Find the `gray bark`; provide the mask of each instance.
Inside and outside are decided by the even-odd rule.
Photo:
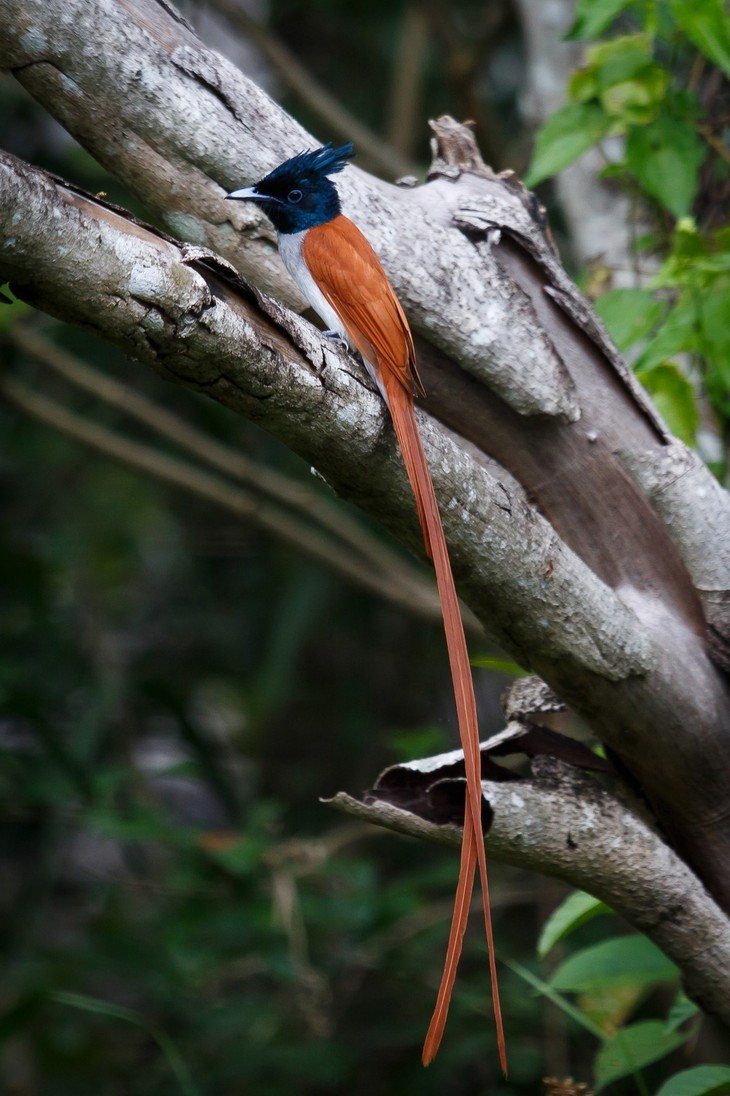
[[[420,367],[429,393],[427,410],[506,468],[503,483],[490,474],[477,454],[424,413],[421,420],[460,592],[503,645],[552,684],[618,755],[642,787],[671,840],[727,910],[730,906],[730,699],[726,680],[710,657],[706,621],[723,658],[730,570],[730,508],[727,497],[693,454],[669,437],[550,248],[539,208],[514,180],[492,176],[455,128],[440,127],[437,161],[426,186],[406,191],[350,170],[341,177],[345,208],[375,244],[416,329]],[[4,157],[0,199],[3,230],[2,269],[20,294],[53,314],[85,324],[176,381],[206,392],[271,430],[317,466],[335,489],[375,515],[413,546],[419,541],[410,497],[384,411],[356,365],[323,343],[308,323],[230,280],[226,274],[89,199]],[[179,236],[222,254],[259,287],[301,307],[273,248],[271,232],[252,209],[223,203],[224,192],[257,177],[313,140],[228,62],[205,48],[175,11],[156,1],[0,0],[4,30],[0,62]]]
[[[486,841],[490,860],[501,860],[556,877],[577,888],[588,890],[654,941],[678,966],[686,993],[730,1027],[730,934],[726,917],[685,864],[630,805],[623,803],[571,766],[552,758],[542,757],[533,762],[532,778],[504,783],[486,779],[482,784],[494,818]],[[457,754],[445,754],[414,765],[405,764],[385,772],[364,802],[340,792],[330,803],[347,814],[405,835],[456,846],[462,838],[459,825],[433,822],[425,808],[432,789],[443,797]],[[413,801],[420,790],[423,804],[409,801],[408,810],[389,800],[398,779]],[[489,752],[489,740],[481,749]]]
[[[236,281],[233,273],[199,248],[179,246],[116,211],[5,154],[0,154],[3,240],[0,244],[1,267],[16,293],[50,313],[85,326],[155,368],[166,378],[202,391],[270,430],[311,461],[334,489],[360,503],[416,548],[421,541],[411,494],[381,402],[362,370],[306,321]],[[623,603],[573,552],[561,545],[550,525],[518,493],[506,490],[475,457],[422,412],[421,427],[437,488],[451,503],[443,512],[455,569],[465,571],[490,543],[475,582],[500,590],[500,605],[490,623],[509,642],[540,647],[552,658],[581,663],[587,672],[618,682],[645,671],[651,663],[650,643],[641,625]],[[544,573],[549,558],[553,566],[548,580]]]

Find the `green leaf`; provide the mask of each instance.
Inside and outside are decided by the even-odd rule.
[[[567,39],[590,39],[598,37],[611,25],[618,15],[631,5],[631,0],[578,0],[575,22],[566,36]]]
[[[551,977],[550,983],[556,990],[594,993],[605,987],[621,985],[646,986],[665,981],[674,981],[678,975],[677,967],[646,937],[639,935],[615,937],[579,951],[568,958]]]
[[[686,298],[676,303],[659,329],[656,336],[647,344],[634,364],[635,369],[640,378],[643,373],[678,353],[699,351],[699,336],[697,312],[692,302]]]
[[[724,1065],[704,1065],[682,1071],[667,1080],[658,1091],[656,1096],[722,1096],[730,1093],[730,1066]]]
[[[665,1030],[670,1031],[675,1030],[688,1020],[697,1015],[700,1011],[699,1007],[687,997],[681,989],[677,995],[670,1009],[669,1014],[665,1023]]]
[[[577,70],[570,78],[567,85],[567,92],[570,100],[576,102],[587,102],[598,97],[599,91],[599,84],[597,72],[593,67],[587,66]]]
[[[688,1036],[678,1033],[665,1033],[662,1021],[647,1020],[620,1029],[614,1036],[606,1040],[598,1052],[594,1061],[594,1073],[597,1091],[609,1083],[625,1076],[636,1073],[639,1069],[666,1056],[684,1043]]]
[[[180,1091],[186,1096],[198,1096],[198,1090],[174,1042],[161,1030],[148,1022],[144,1016],[136,1011],[123,1006],[119,1006],[84,994],[62,991],[55,991],[49,994],[49,999],[57,1003],[91,1013],[104,1016],[133,1024],[145,1030],[157,1044],[178,1084]]]
[[[605,324],[619,349],[623,351],[641,339],[646,338],[659,322],[666,307],[647,289],[622,288],[608,292],[598,299],[595,304],[596,311]]]
[[[697,190],[699,169],[705,159],[706,147],[691,123],[662,112],[652,124],[630,130],[626,145],[626,155],[628,167],[638,180],[643,189],[678,219],[689,214]]]
[[[566,167],[600,140],[608,131],[612,122],[599,105],[594,103],[570,103],[558,110],[537,133],[533,157],[525,181],[527,187],[532,187]]]
[[[650,394],[657,408],[669,427],[671,432],[689,445],[694,445],[699,418],[693,387],[675,364],[671,362],[664,362],[638,374],[642,384]]]
[[[572,98],[584,101],[598,97],[607,114],[624,124],[646,122],[655,116],[659,107],[666,97],[671,78],[669,72],[653,60],[651,39],[645,33],[618,37],[588,48],[586,55],[586,65],[575,74],[569,85],[569,92]]]
[[[710,290],[703,295],[699,303],[699,317],[703,352],[719,364],[724,361],[726,370],[730,376],[730,277],[717,279]]]
[[[642,125],[654,119],[660,105],[663,101],[670,81],[669,73],[659,65],[653,64],[643,68],[634,78],[613,83],[600,93],[600,100],[607,114],[627,125],[634,124]]]
[[[730,77],[730,21],[723,0],[701,0],[701,4],[693,0],[670,0],[670,6],[673,17],[678,25],[698,48]]]
[[[615,37],[588,48],[586,52],[587,65],[596,71],[600,88],[604,90],[614,85],[634,78],[653,64],[653,54],[651,37],[643,33]]]
[[[588,1016],[560,994],[553,988],[529,970],[513,960],[504,957],[503,961],[511,970],[554,1004],[577,1023],[585,1028],[599,1039],[604,1038],[604,1031]]]
[[[13,293],[7,285],[0,285],[0,332],[7,330],[15,321],[31,310],[29,305],[9,294]]]
[[[611,1036],[628,1022],[641,1003],[647,996],[647,989],[642,986],[624,984],[613,986],[604,986],[597,992],[579,994],[580,1009],[595,1023],[600,1027],[604,1039]]]
[[[537,953],[540,958],[544,958],[558,941],[562,940],[578,927],[600,914],[612,912],[603,902],[582,891],[576,891],[570,895],[554,910],[543,927],[537,946]]]
[[[473,667],[485,669],[500,673],[516,678],[526,676],[527,671],[514,661],[509,659],[488,655],[477,655],[470,658],[470,663]]]

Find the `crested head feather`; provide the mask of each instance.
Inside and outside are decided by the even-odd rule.
[[[342,171],[355,154],[352,141],[334,149],[331,141],[317,149],[304,151],[285,161],[272,171],[262,182],[274,181],[283,176],[296,177],[299,181],[311,184]]]
[[[296,233],[328,222],[340,214],[341,210],[337,189],[328,177],[342,171],[354,154],[352,142],[333,149],[331,142],[317,149],[304,151],[283,162],[252,187],[230,193],[229,198],[253,201],[259,204],[280,234]]]

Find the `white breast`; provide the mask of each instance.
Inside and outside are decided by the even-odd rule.
[[[302,246],[306,230],[296,233],[278,235],[279,252],[287,269],[308,302],[324,322],[328,330],[335,331],[349,342],[339,317],[317,286],[308,269],[302,256]]]
[[[321,318],[329,331],[335,331],[353,349],[351,342],[338,315],[318,287],[307,267],[302,255],[302,246],[306,230],[298,233],[278,235],[279,252],[287,269],[308,302]],[[367,371],[379,390],[384,400],[388,404],[387,393],[374,364],[363,358],[363,363]]]

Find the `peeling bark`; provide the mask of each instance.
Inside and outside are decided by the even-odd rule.
[[[543,756],[534,761],[532,777],[503,783],[485,779],[483,785],[492,818],[487,844],[490,857],[556,877],[573,886],[591,892],[654,941],[678,966],[686,993],[708,1012],[730,1026],[730,935],[727,918],[677,855],[631,807],[620,802],[593,781],[565,763]],[[459,752],[388,770],[362,801],[342,792],[327,802],[345,813],[402,834],[442,844],[460,845],[462,828],[456,823],[434,821],[427,808],[434,788],[442,799],[451,784],[454,818],[463,807],[463,782],[453,772],[461,756]],[[407,787],[410,800],[407,810],[393,801],[396,777]],[[481,747],[488,754],[490,741]]]
[[[341,178],[345,209],[371,237],[413,322],[430,412],[506,469],[501,483],[467,447],[424,413],[422,424],[460,591],[498,640],[524,664],[534,667],[617,754],[641,786],[672,842],[725,907],[730,910],[730,694],[718,665],[727,649],[730,576],[730,503],[696,457],[671,438],[554,255],[540,209],[513,178],[495,176],[475,158],[466,133],[441,129],[430,182],[419,188],[395,188],[351,169]],[[55,315],[85,324],[175,381],[204,391],[271,430],[318,467],[335,489],[377,516],[412,546],[418,541],[410,497],[382,407],[357,369],[295,314],[121,215],[4,156],[1,195],[4,235],[2,269],[20,294]],[[0,62],[177,235],[221,254],[263,291],[302,307],[275,253],[271,233],[254,210],[223,203],[223,192],[254,178],[313,140],[228,62],[204,47],[172,8],[156,1],[0,0],[5,33]]]

